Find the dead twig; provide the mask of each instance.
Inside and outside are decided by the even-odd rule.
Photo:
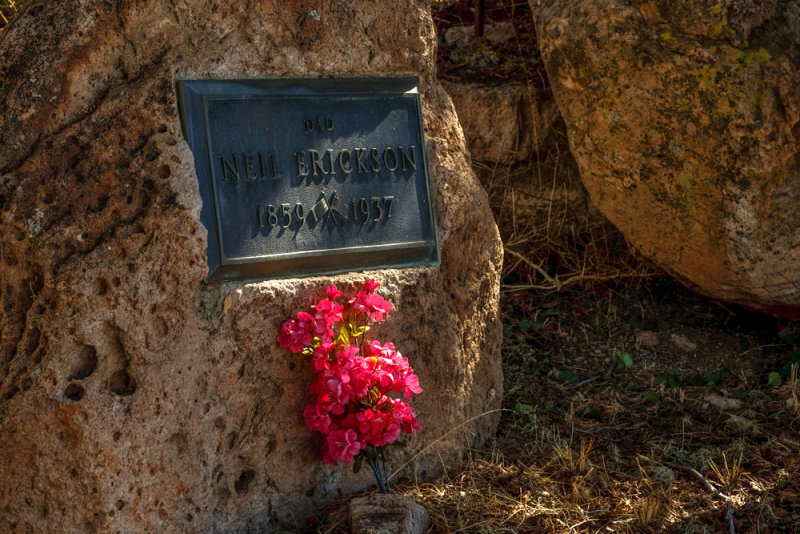
[[[599,376],[601,375],[597,375],[579,382],[578,383],[567,386],[566,385],[566,389],[575,389],[588,384],[602,377]]]
[[[729,530],[730,534],[736,534],[734,522],[735,511],[732,499],[715,488],[705,476],[691,467],[670,462],[664,464],[679,470],[683,470],[691,474],[701,482],[705,488],[711,492],[716,496],[724,500],[726,503],[727,508],[726,517],[729,523]]]
[[[566,387],[566,389],[575,389],[582,386],[586,385],[602,377],[610,378],[616,366],[617,362],[613,357],[612,360],[611,365],[607,372],[603,375],[597,375]]]

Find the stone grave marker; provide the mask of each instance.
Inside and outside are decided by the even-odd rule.
[[[369,0],[306,2],[268,0],[224,3],[209,0],[145,1],[68,0],[63,2],[31,2],[0,35],[0,349],[0,532],[245,532],[300,526],[314,505],[373,485],[370,473],[320,463],[318,437],[304,426],[302,413],[310,377],[308,362],[278,347],[275,338],[284,320],[318,300],[331,282],[347,293],[373,277],[394,306],[393,316],[374,330],[375,338],[395,341],[420,378],[424,391],[412,401],[423,431],[389,453],[390,466],[424,478],[459,460],[465,445],[479,446],[496,429],[502,389],[498,300],[502,248],[485,196],[466,161],[463,137],[451,102],[435,78],[435,37],[427,1],[377,2]],[[182,89],[206,79],[225,85],[234,80],[302,80],[331,89],[355,79],[413,80],[419,104],[418,125],[407,107],[409,136],[378,138],[351,130],[335,115],[343,106],[309,107],[317,141],[276,148],[276,168],[311,180],[272,198],[247,190],[222,198],[242,200],[250,239],[307,237],[295,227],[300,202],[306,220],[322,198],[341,213],[348,211],[346,247],[359,232],[355,222],[389,226],[387,197],[394,196],[391,221],[416,218],[404,231],[429,247],[412,259],[357,259],[330,267],[317,254],[280,272],[236,272],[214,255],[213,223],[208,231],[204,213],[213,206],[190,131],[182,133]],[[244,182],[261,173],[261,155],[271,151],[241,136],[215,154],[217,128],[211,128],[211,160],[220,165],[217,178]],[[303,138],[298,102],[275,142]],[[364,183],[350,191],[340,181],[349,163]],[[407,194],[424,192],[421,172],[427,167],[429,199],[412,203]],[[391,174],[395,164],[388,146],[393,148],[398,168],[416,162],[416,175]],[[371,169],[375,147],[381,172],[359,175],[359,148],[364,168]],[[324,142],[329,120],[347,136]],[[374,233],[368,247],[400,242]],[[350,109],[374,129],[378,115]],[[236,209],[223,213],[223,233],[239,215]],[[250,110],[231,104],[230,115],[247,120]],[[342,232],[347,224],[322,228],[322,218],[312,230]],[[390,189],[369,185],[369,181],[391,180]],[[258,248],[260,256],[288,250]],[[412,128],[424,129],[424,138],[409,135]],[[271,204],[279,220],[271,227]]]

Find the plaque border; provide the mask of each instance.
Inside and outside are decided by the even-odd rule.
[[[202,201],[201,220],[208,232],[207,263],[208,267],[207,282],[241,280],[304,277],[387,268],[402,268],[441,264],[434,201],[431,191],[431,171],[429,167],[419,91],[419,79],[412,77],[395,78],[303,78],[281,79],[177,79],[176,86],[182,130],[192,152]],[[217,207],[215,186],[211,166],[206,102],[213,100],[249,100],[298,96],[303,97],[358,97],[383,96],[412,98],[416,109],[422,162],[421,169],[427,203],[427,213],[419,213],[423,217],[427,217],[431,230],[431,238],[423,241],[401,242],[273,254],[250,258],[222,258],[222,224]]]

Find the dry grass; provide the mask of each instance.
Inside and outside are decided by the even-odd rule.
[[[742,463],[742,452],[740,451],[738,458],[734,459],[730,466],[729,466],[726,454],[722,452],[723,465],[719,466],[713,459],[709,459],[709,465],[710,469],[714,474],[719,482],[725,494],[729,494],[735,491],[743,474]]]
[[[714,532],[713,524],[725,525],[725,505],[689,476],[675,479],[665,486],[656,484],[637,460],[638,475],[596,450],[591,439],[584,439],[570,445],[554,429],[515,427],[521,434],[495,440],[487,451],[470,451],[466,460],[460,467],[433,481],[396,484],[394,491],[410,496],[426,508],[432,522],[431,533],[529,533],[668,532],[693,533]],[[790,525],[800,526],[800,522],[780,514],[776,507],[780,477],[768,477],[753,466],[745,470],[740,462],[721,470],[722,477],[731,477],[730,489],[737,516],[745,517],[750,527],[737,532],[795,532]],[[315,524],[301,532],[346,533],[349,529],[345,501],[333,503],[322,510]],[[784,473],[785,497],[798,498],[794,486],[785,484],[790,477],[800,475],[800,467],[795,462],[792,474]],[[652,457],[640,458],[647,466],[659,465],[659,451],[654,450]],[[747,486],[737,483],[748,480]]]
[[[563,290],[569,286],[626,282],[662,275],[661,271],[632,253],[620,233],[592,208],[580,183],[571,157],[556,147],[526,168],[513,170],[498,165],[492,168],[476,163],[476,170],[488,192],[490,203],[504,243],[505,260],[504,264],[505,290]]]
[[[626,283],[655,275],[662,272],[633,255],[622,237],[592,206],[582,185],[576,163],[570,154],[564,124],[560,119],[554,127],[540,133],[536,120],[530,121],[532,131],[526,138],[536,140],[535,156],[524,164],[506,165],[482,160],[480,154],[475,154],[474,168],[489,195],[489,201],[504,242],[506,290],[562,290],[573,285],[594,285],[606,283]],[[531,111],[542,108],[534,99],[544,102],[552,99],[549,81],[538,52],[535,30],[528,2],[517,0],[485,0],[486,25],[504,24],[512,28],[511,39],[492,41],[480,39],[475,41],[500,59],[491,67],[466,65],[455,56],[459,45],[452,48],[440,38],[438,52],[438,77],[452,81],[487,84],[524,84],[534,89],[526,93]],[[454,27],[473,27],[478,11],[473,0],[432,2],[432,14],[441,37]],[[516,161],[514,147],[508,147],[508,161]]]
[[[20,2],[16,0],[0,0],[0,32],[4,28],[9,24],[10,20],[14,18],[18,11]]]
[[[504,411],[498,434],[483,450],[469,450],[463,463],[433,480],[399,481],[392,490],[411,496],[426,508],[432,519],[431,533],[678,533],[683,534],[730,533],[731,518],[736,533],[800,533],[800,422],[794,409],[800,388],[796,363],[779,388],[767,384],[767,375],[800,352],[800,340],[777,342],[776,332],[787,325],[790,332],[800,332],[800,324],[727,311],[664,282],[616,293],[609,303],[577,290],[542,294],[506,294],[502,313],[509,324],[522,317],[532,317],[537,326],[507,328],[503,349],[505,385]],[[323,507],[315,523],[298,530],[305,532],[347,533],[346,499]],[[656,346],[637,345],[637,333],[643,331],[628,320],[634,313],[645,328],[666,318],[672,324],[657,332],[662,341]],[[693,354],[668,351],[670,335],[680,333],[698,345]],[[741,401],[740,405],[715,406],[706,400],[710,394]],[[622,351],[630,354],[635,364],[629,368],[611,367]],[[720,363],[742,366],[721,378],[714,371]],[[526,302],[548,302],[549,317],[536,316],[542,305],[527,306]],[[590,312],[602,316],[598,325],[588,326],[582,318]],[[659,378],[675,373],[673,386]],[[575,376],[563,373],[567,366]]]

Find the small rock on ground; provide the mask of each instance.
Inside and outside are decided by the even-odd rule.
[[[675,334],[673,333],[670,338],[673,344],[678,348],[686,352],[694,352],[697,348],[697,344],[692,341],[686,337],[679,334]]]
[[[398,494],[374,494],[369,496],[353,498],[350,502],[350,511],[352,530],[353,534],[422,534],[427,530],[430,524],[430,520],[425,508],[409,497]]]

